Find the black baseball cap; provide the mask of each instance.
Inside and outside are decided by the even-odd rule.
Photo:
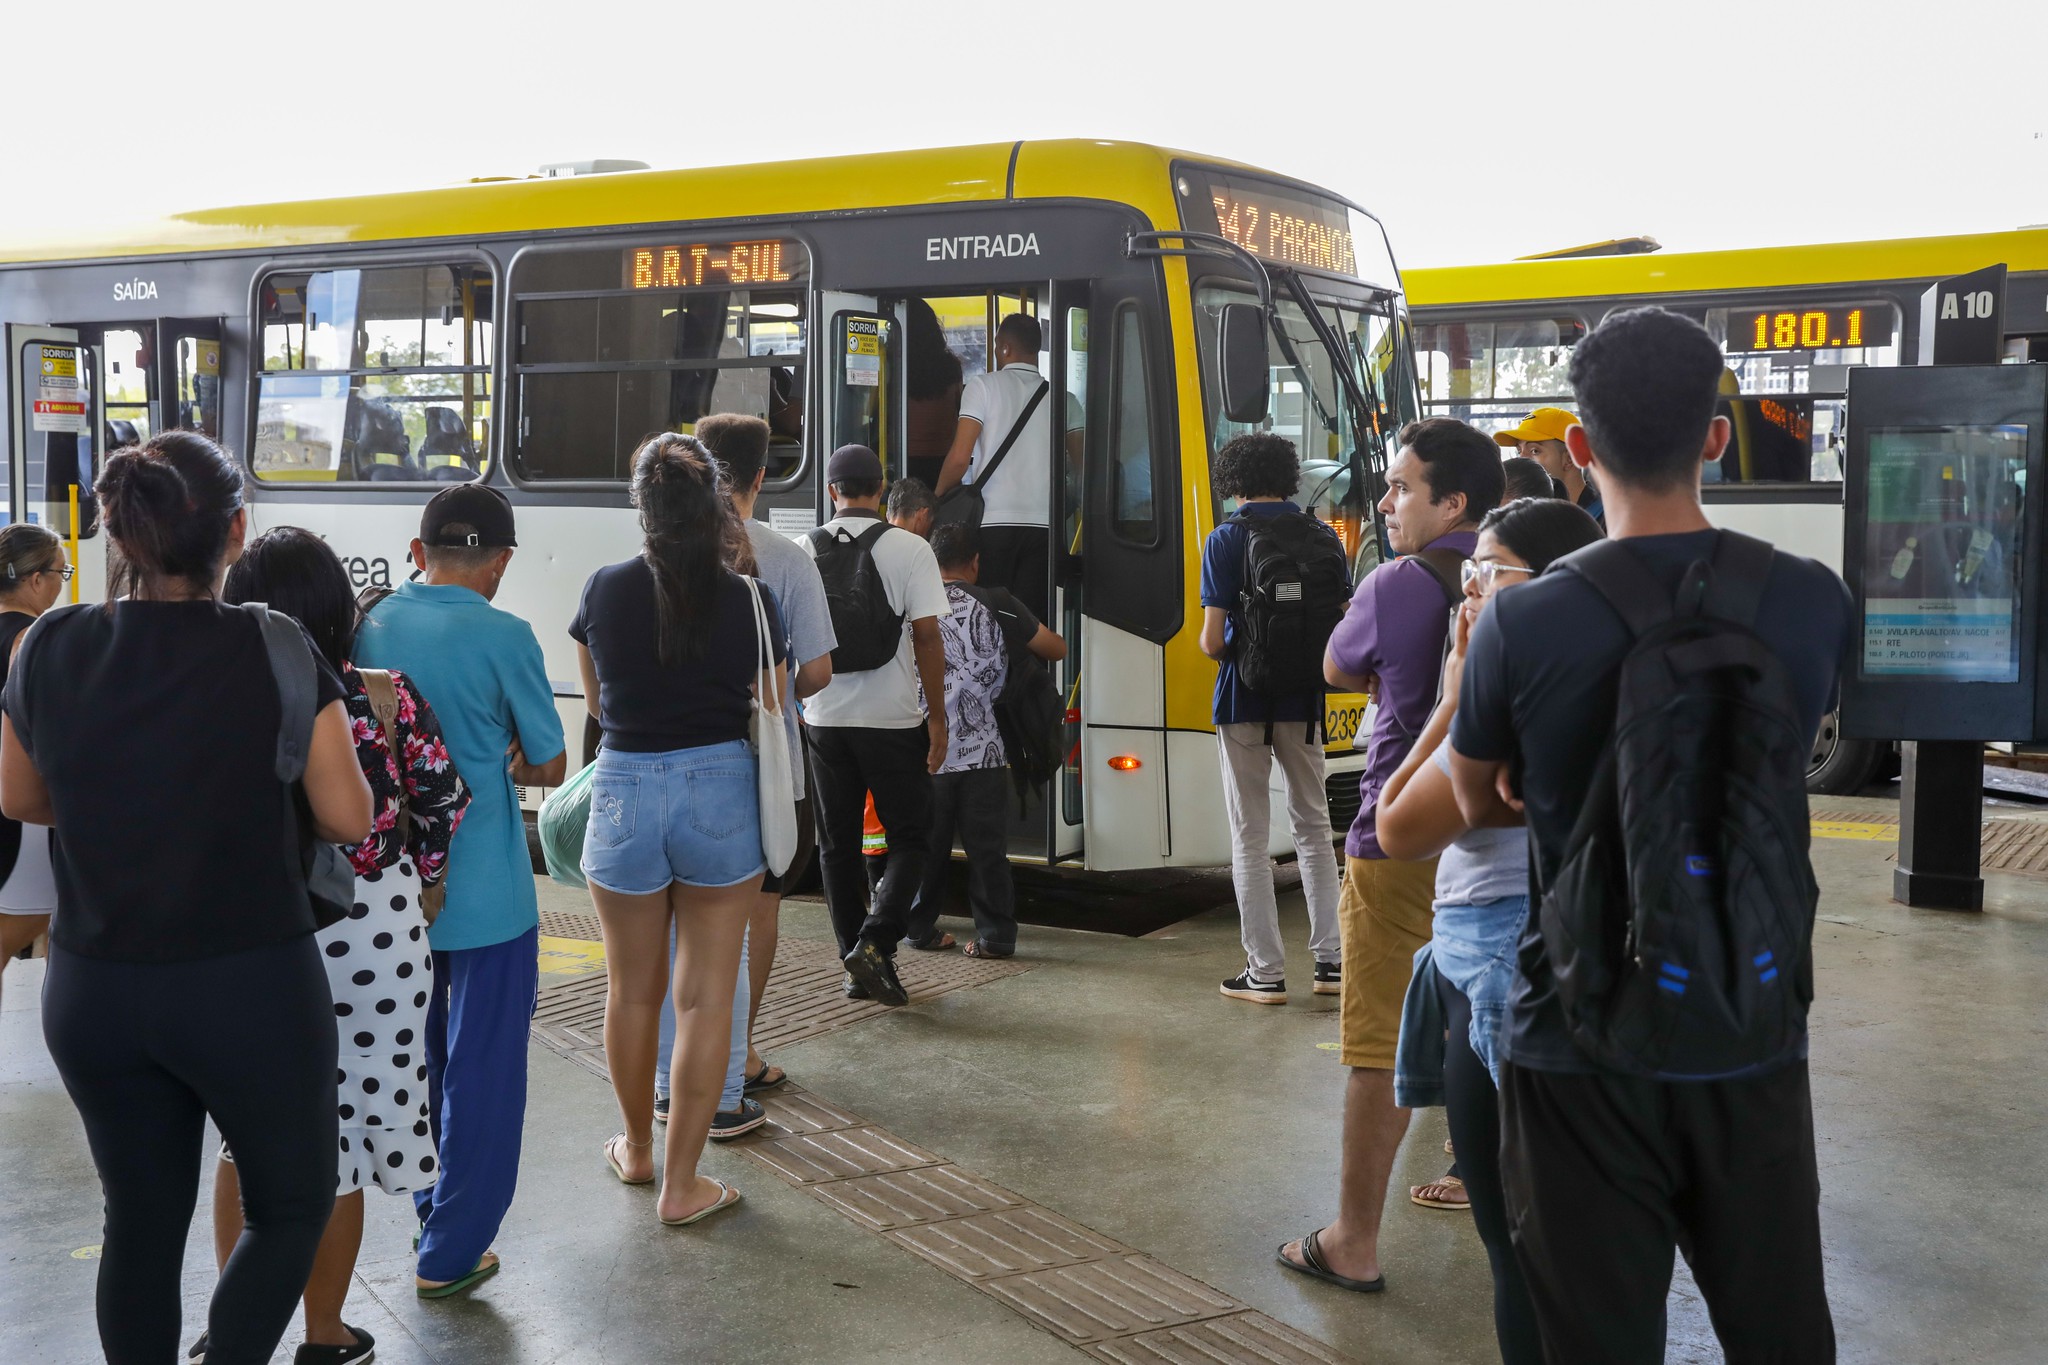
[[[429,547],[467,547],[502,548],[517,547],[513,509],[505,495],[497,489],[476,481],[455,484],[435,494],[426,504],[421,521],[420,540]],[[445,528],[457,525],[469,527],[469,532],[448,533]]]
[[[863,445],[849,444],[840,447],[832,453],[827,463],[826,474],[827,483],[833,485],[850,482],[880,481],[885,477],[881,460],[873,450]]]

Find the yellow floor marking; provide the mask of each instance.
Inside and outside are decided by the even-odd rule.
[[[605,966],[605,952],[600,942],[543,935],[539,939],[539,971],[550,974],[579,974],[602,970]]]
[[[1877,841],[1896,841],[1899,836],[1899,826],[1892,824],[1849,821],[1817,821],[1812,821],[1811,830],[1814,837],[1831,839]]]

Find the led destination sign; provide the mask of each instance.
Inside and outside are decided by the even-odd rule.
[[[1774,309],[1729,312],[1727,349],[1747,353],[1888,346],[1893,342],[1889,307],[1857,305]]]
[[[1209,217],[1215,233],[1263,260],[1347,276],[1358,276],[1358,256],[1350,211],[1346,205],[1270,184],[1212,175],[1205,181],[1187,185],[1189,227],[1204,227],[1197,219]]]
[[[622,254],[622,287],[633,289],[669,289],[724,285],[751,286],[789,282],[804,268],[801,244],[773,240],[713,244],[686,244],[628,248]]]

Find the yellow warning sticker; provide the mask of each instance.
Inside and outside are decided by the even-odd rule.
[[[49,378],[76,378],[78,371],[77,367],[76,350],[68,346],[45,346],[40,348],[42,375]]]
[[[599,942],[542,935],[539,939],[538,963],[540,972],[550,974],[581,974],[603,970],[606,962],[603,945]]]
[[[1896,841],[1899,836],[1899,826],[1892,824],[1869,822],[1816,820],[1811,823],[1812,837],[1845,840],[1880,841]]]

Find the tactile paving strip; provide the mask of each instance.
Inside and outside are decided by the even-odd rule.
[[[1129,1249],[1044,1209],[1026,1206],[888,1232],[887,1237],[960,1278],[976,1282],[1129,1253]]]
[[[1999,819],[1985,822],[1981,858],[1981,868],[2048,877],[2048,820]]]
[[[1304,1334],[1260,1313],[1241,1313],[1096,1344],[1085,1348],[1088,1354],[1117,1365],[1220,1365],[1224,1362],[1259,1362],[1263,1365],[1344,1365],[1345,1358]]]
[[[794,1184],[807,1185],[941,1164],[942,1158],[897,1139],[877,1128],[865,1127],[795,1135],[749,1145],[749,1154]]]
[[[879,1232],[1022,1206],[1024,1200],[956,1166],[943,1165],[867,1177],[854,1178],[811,1187],[811,1193],[849,1218]]]
[[[991,1279],[981,1287],[1038,1326],[1076,1345],[1143,1333],[1243,1310],[1245,1306],[1194,1280],[1140,1255]]]

